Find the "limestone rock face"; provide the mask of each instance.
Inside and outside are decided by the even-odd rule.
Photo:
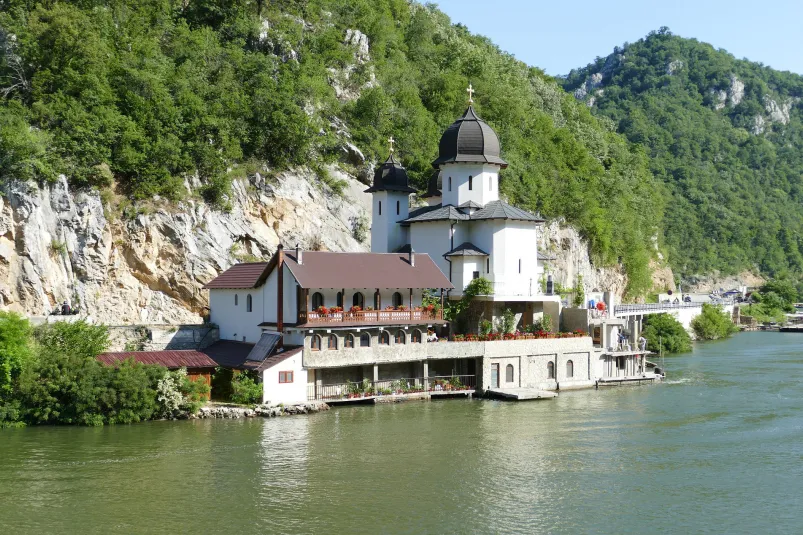
[[[69,191],[65,176],[46,188],[13,182],[6,185],[0,198],[0,307],[35,316],[45,316],[66,300],[79,308],[80,315],[96,322],[114,325],[133,323],[200,323],[209,299],[203,285],[238,260],[270,258],[278,244],[326,250],[365,251],[369,246],[354,239],[352,229],[354,220],[370,218],[370,196],[363,193],[364,186],[352,177],[332,167],[329,175],[346,183],[342,197],[334,194],[305,169],[283,173],[269,180],[258,174],[233,184],[229,213],[213,209],[199,200],[190,200],[126,218],[122,216],[109,217],[98,193]]]

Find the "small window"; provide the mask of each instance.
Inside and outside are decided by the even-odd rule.
[[[396,211],[397,215],[400,215],[400,201],[397,200],[396,207]]]
[[[411,341],[413,343],[422,343],[422,332],[417,329],[412,332]]]
[[[289,383],[293,383],[293,376],[294,372],[292,371],[280,371],[279,374],[279,382],[280,384]]]
[[[352,334],[348,334],[345,336],[344,343],[344,348],[354,348],[354,337]]]
[[[318,335],[313,335],[311,341],[311,350],[314,351],[320,351],[321,349],[321,337]]]
[[[450,176],[448,179],[448,191],[452,192],[452,179]]]
[[[382,331],[379,335],[379,344],[382,345],[389,345],[389,333],[386,331]]]
[[[491,177],[489,180],[489,191],[492,191],[493,189],[493,180]]]
[[[382,216],[382,206],[381,201],[378,201],[378,215]]]
[[[364,307],[364,297],[362,293],[358,292],[353,295],[353,298],[352,303],[354,307],[358,307],[361,309],[365,308]]]
[[[489,274],[490,272],[490,260],[488,257],[486,260],[486,273]]]
[[[394,341],[396,345],[397,344],[398,344],[402,345],[406,343],[406,336],[404,332],[405,331],[400,330],[396,333]]]
[[[336,306],[342,308],[343,306],[343,294],[342,292],[338,292],[336,298]]]
[[[371,338],[369,333],[362,333],[360,336],[360,347],[370,347]]]
[[[402,296],[399,292],[395,292],[392,297],[392,303],[394,307],[398,307],[402,305]]]
[[[234,297],[234,305],[237,306],[238,306],[238,294],[235,294]]]
[[[522,261],[523,260],[519,259],[518,264],[518,271],[520,275],[522,271]]]
[[[468,188],[469,190],[473,190],[473,178],[474,177],[470,176],[468,178]]]
[[[315,292],[312,297],[312,310],[316,310],[320,307],[324,306],[324,300],[323,295],[319,292]]]
[[[328,349],[331,350],[336,350],[338,347],[338,339],[336,335],[334,334],[329,334],[328,339]]]
[[[512,364],[508,364],[506,367],[506,382],[510,383],[514,382],[514,368]]]
[[[478,271],[474,271],[472,277],[473,279],[477,279],[480,278],[480,272]]]
[[[548,379],[553,379],[555,378],[554,367],[554,363],[550,360],[547,365]]]
[[[566,374],[567,378],[572,378],[574,374],[574,369],[573,360],[568,360],[566,366]]]
[[[246,300],[246,304],[247,312],[252,312],[252,298],[251,294],[248,294]]]

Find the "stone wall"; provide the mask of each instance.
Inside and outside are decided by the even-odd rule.
[[[203,349],[219,340],[219,332],[216,326],[204,324],[200,325],[155,325],[113,326],[109,327],[110,351],[145,351]]]

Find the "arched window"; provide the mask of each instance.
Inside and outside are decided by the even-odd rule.
[[[568,360],[566,364],[566,374],[567,378],[572,378],[574,374],[574,367],[573,362],[572,360]]]
[[[321,349],[321,337],[318,335],[313,335],[311,341],[311,350],[314,351],[320,351]]]
[[[486,261],[486,274],[489,274],[490,272],[490,258],[487,258]]]
[[[405,331],[399,330],[396,334],[394,340],[395,344],[400,344],[402,345],[406,343],[406,336],[404,332]]]
[[[312,310],[316,310],[320,307],[324,306],[324,300],[323,295],[319,292],[315,292],[312,296]]]
[[[381,331],[379,335],[379,344],[382,345],[389,345],[389,333],[386,331]]]
[[[450,177],[448,177],[448,191],[452,192],[452,178]]]
[[[377,290],[374,295],[374,302],[373,306],[375,310],[379,310],[381,306],[381,296],[379,292]]]
[[[248,294],[246,300],[246,304],[247,312],[252,312],[252,298],[251,294]]]
[[[356,307],[364,308],[364,297],[362,293],[358,292],[353,295],[352,305]]]
[[[342,292],[338,292],[336,298],[336,306],[342,308],[343,306],[343,294]]]
[[[468,178],[468,188],[469,190],[473,190],[473,178],[474,177],[470,176]]]
[[[328,339],[328,349],[331,350],[336,350],[338,347],[338,339],[336,335],[334,334],[329,334]]]
[[[360,347],[370,347],[371,339],[370,334],[368,333],[362,333],[360,336]]]
[[[402,305],[403,301],[402,300],[402,296],[399,292],[395,292],[392,297],[392,303],[394,307],[398,307]]]
[[[234,297],[234,305],[237,306],[238,306],[238,294],[235,294]]]
[[[422,343],[422,333],[420,330],[416,329],[412,331],[411,342],[414,343]]]
[[[554,379],[555,377],[554,363],[550,360],[547,365],[548,379]]]
[[[378,215],[382,216],[382,205],[381,201],[378,201]]]
[[[396,207],[396,211],[397,215],[400,215],[400,201],[397,200]]]
[[[345,336],[344,343],[344,348],[354,348],[354,337],[352,334],[348,334]]]
[[[508,364],[506,367],[506,382],[510,383],[514,382],[514,368],[512,364]]]

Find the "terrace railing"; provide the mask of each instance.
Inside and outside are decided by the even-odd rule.
[[[425,322],[435,320],[442,320],[442,310],[388,310],[364,310],[352,312],[347,311],[322,314],[316,311],[299,311],[299,324],[326,324],[349,323],[371,324],[380,323],[402,323]]]
[[[424,393],[443,395],[473,392],[476,388],[476,375],[451,375],[447,376],[438,376],[407,378],[322,385],[308,385],[308,400],[339,401],[380,398],[386,396],[412,396]]]

